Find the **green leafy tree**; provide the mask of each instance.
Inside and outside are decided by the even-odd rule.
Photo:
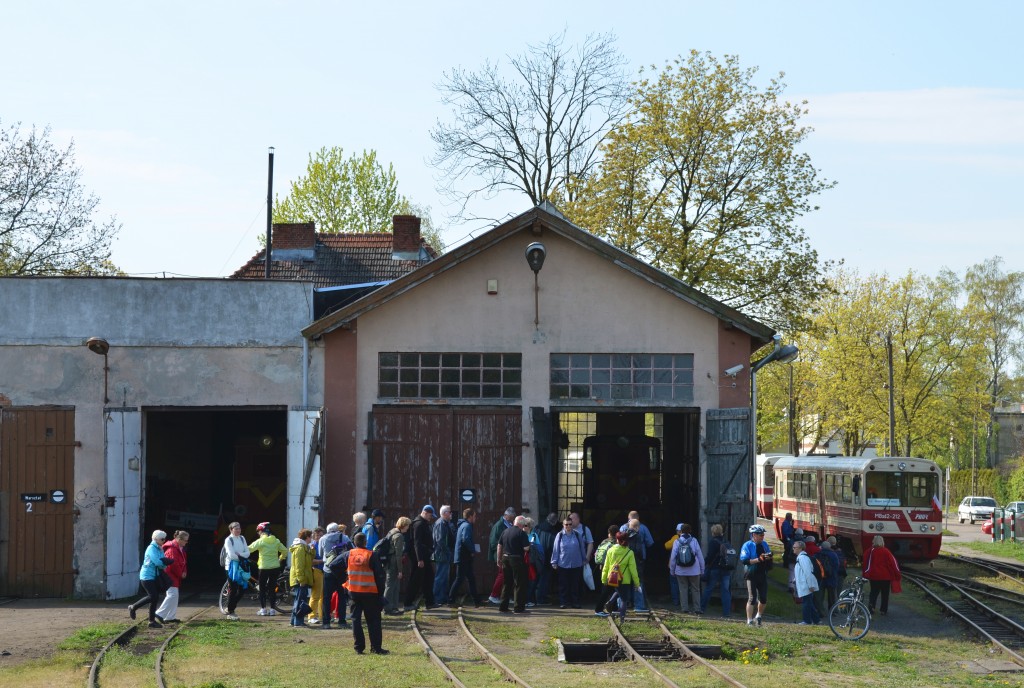
[[[587,177],[599,159],[599,147],[608,131],[627,113],[628,80],[624,68],[626,60],[615,47],[615,37],[610,34],[591,35],[577,48],[565,44],[565,32],[540,44],[530,45],[523,54],[509,58],[507,67],[488,62],[478,71],[455,69],[445,74],[440,87],[442,102],[452,108],[449,122],[439,121],[430,134],[437,148],[432,162],[439,170],[439,189],[458,203],[463,216],[467,203],[476,196],[488,197],[507,189],[524,193],[535,206],[545,201],[570,202],[576,188],[572,180]]]
[[[970,304],[977,310],[985,354],[985,366],[988,379],[985,388],[989,395],[988,414],[986,426],[986,455],[991,466],[994,458],[995,409],[1012,398],[1008,393],[1005,380],[1009,374],[1009,363],[1020,361],[1022,351],[1021,334],[1024,329],[1024,272],[1016,271],[1006,272],[1002,267],[1002,259],[998,256],[973,266],[967,270],[965,282]]]
[[[429,208],[418,206],[398,192],[397,176],[391,163],[385,168],[378,160],[374,150],[346,157],[341,147],[322,148],[309,156],[306,174],[292,183],[288,195],[282,200],[275,198],[273,213],[273,222],[314,222],[318,231],[329,233],[387,233],[392,231],[394,214],[417,214],[423,221],[422,234],[427,242],[440,252],[443,248],[439,230],[433,224],[429,216]]]
[[[782,329],[797,330],[808,303],[821,293],[832,264],[819,259],[798,222],[802,216],[816,209],[810,199],[834,185],[819,176],[808,155],[799,149],[812,130],[800,124],[805,104],[784,103],[782,75],[761,87],[755,84],[756,68],[742,69],[735,55],[719,60],[708,53],[693,52],[668,64],[654,77],[641,79],[636,85],[630,116],[608,136],[599,168],[590,176],[573,179],[581,187],[566,212],[573,221],[684,281]]]
[[[110,260],[112,243],[122,226],[114,217],[100,224],[92,219],[100,199],[85,190],[81,182],[82,171],[75,163],[73,143],[62,149],[52,144],[49,127],[22,132],[19,123],[0,130],[0,275],[101,275],[122,274]]]
[[[985,408],[984,352],[976,309],[965,303],[963,285],[955,275],[947,271],[934,278],[910,273],[898,279],[875,275],[863,279],[854,273],[838,272],[825,296],[815,303],[811,326],[800,341],[801,357],[794,387],[799,406],[795,412],[808,417],[800,424],[807,439],[841,439],[844,454],[857,456],[873,445],[886,455],[918,455],[954,465],[968,465],[976,446],[979,412]],[[760,398],[779,401],[788,395],[788,385],[779,366],[768,366],[759,377]],[[889,346],[891,350],[896,447],[888,446],[889,412]],[[761,427],[764,437],[780,431]]]

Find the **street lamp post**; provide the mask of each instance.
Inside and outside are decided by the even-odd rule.
[[[800,351],[795,344],[781,345],[781,335],[776,334],[773,338],[774,348],[769,354],[751,364],[751,411],[750,418],[751,424],[749,458],[749,483],[751,487],[751,501],[753,516],[756,522],[757,513],[755,479],[755,472],[757,425],[757,396],[756,373],[767,364],[774,362],[788,363],[793,361]]]

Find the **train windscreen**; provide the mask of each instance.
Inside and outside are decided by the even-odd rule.
[[[932,496],[939,494],[939,477],[935,474],[920,474],[896,472],[869,472],[866,477],[866,502],[867,506],[884,507],[930,507],[932,503]]]

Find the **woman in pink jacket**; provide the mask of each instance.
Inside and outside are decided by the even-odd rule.
[[[887,615],[890,590],[897,593],[901,592],[901,573],[898,565],[892,553],[885,547],[883,537],[877,534],[872,541],[873,546],[866,554],[864,558],[863,577],[870,581],[869,609],[873,613],[880,593],[881,595],[881,615]]]

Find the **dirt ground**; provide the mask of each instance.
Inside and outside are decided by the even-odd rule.
[[[126,601],[117,602],[73,601],[57,599],[20,599],[2,598],[0,602],[0,670],[26,661],[48,657],[55,651],[60,642],[81,628],[105,622],[119,622],[130,623]],[[215,593],[195,597],[182,603],[179,608],[179,618],[185,618],[199,610],[208,607],[216,601]],[[147,609],[142,609],[139,618],[144,618]]]

